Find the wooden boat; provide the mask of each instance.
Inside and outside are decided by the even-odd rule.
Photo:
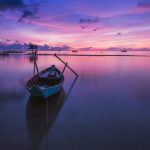
[[[36,63],[36,59],[34,59],[34,75],[26,84],[26,85],[31,96],[37,97],[42,97],[46,98],[56,94],[62,90],[64,81],[64,76],[63,74],[67,66],[77,77],[79,75],[73,71],[68,65],[67,63],[66,63],[60,58],[55,54],[54,56],[58,58],[63,64],[65,64],[64,68],[63,68],[62,72],[53,65],[50,67],[40,72],[39,71]],[[37,74],[35,76],[35,70],[37,70]],[[35,54],[36,56],[36,52],[35,50]]]
[[[63,72],[62,72],[55,67],[55,65],[52,65],[52,66],[42,71],[35,75],[28,81],[26,85],[27,85],[28,91],[30,92],[31,96],[38,96],[43,97],[45,98],[53,95],[57,93],[62,89],[64,80],[64,76],[63,73],[65,69],[66,65],[65,66],[63,70]]]

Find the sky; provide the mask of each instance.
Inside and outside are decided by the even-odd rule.
[[[150,48],[150,0],[0,0],[0,44],[23,43],[29,43],[29,42],[40,45],[46,44],[50,46],[64,47],[65,46],[76,48],[108,48],[112,47],[123,48]]]

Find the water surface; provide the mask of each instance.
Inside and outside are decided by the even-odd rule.
[[[143,150],[150,150],[150,94],[150,57],[106,56],[102,56],[96,57],[92,56],[88,57],[82,56],[78,57],[72,56],[61,56],[62,59],[68,62],[71,67],[79,74],[79,77],[75,83],[71,91],[70,90],[74,81],[75,77],[69,70],[66,70],[64,88],[59,94],[52,97],[47,101],[31,98],[25,86],[26,81],[33,75],[33,60],[30,56],[22,55],[12,55],[8,56],[0,56],[0,145],[1,149],[6,150],[14,149],[15,150],[47,150],[45,149],[54,150],[85,150],[114,150],[128,150],[132,149]],[[42,55],[37,57],[37,63],[40,70],[45,68],[54,63],[60,70],[64,66],[53,56],[46,56]]]

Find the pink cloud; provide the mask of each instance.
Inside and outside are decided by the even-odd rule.
[[[150,3],[146,2],[139,2],[138,5],[138,7],[143,8],[149,8],[150,10]]]
[[[144,12],[149,12],[150,10],[150,2],[139,2],[137,5],[135,12],[136,11],[141,13]]]

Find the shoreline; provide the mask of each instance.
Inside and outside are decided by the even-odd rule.
[[[73,56],[78,57],[76,56],[83,57],[81,56],[89,57],[93,56],[96,57],[100,57],[105,56],[103,57],[111,56],[115,56],[113,57],[117,56],[120,57],[126,56],[124,57],[150,57],[150,55],[144,55],[138,54],[140,55],[136,54],[121,54],[123,55],[119,54],[118,55],[116,54],[111,54],[113,55],[109,54],[101,54],[103,55],[99,54],[62,54],[56,53],[58,56]],[[19,55],[33,56],[35,56],[31,54],[19,53],[0,53],[0,56],[4,56]],[[51,56],[55,54],[55,53],[53,54],[38,54],[36,55],[43,56]]]

